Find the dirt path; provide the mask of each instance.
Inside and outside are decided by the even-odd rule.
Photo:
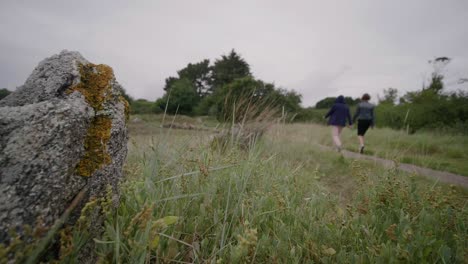
[[[415,173],[422,176],[441,182],[461,186],[468,189],[468,177],[451,173],[449,172],[439,171],[410,164],[402,163],[398,163],[398,169],[406,172]],[[368,160],[373,161],[382,165],[385,167],[392,168],[396,165],[394,161],[381,158],[375,156],[363,155],[358,153],[352,152],[345,150],[341,150],[344,157],[356,159],[364,159]],[[322,145],[318,145],[323,149],[329,150],[333,150],[333,148]]]

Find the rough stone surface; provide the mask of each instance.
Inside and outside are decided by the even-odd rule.
[[[21,233],[26,224],[32,227],[42,224],[45,228],[52,226],[68,207],[75,196],[85,187],[88,191],[86,198],[102,195],[109,184],[113,187],[114,194],[118,197],[117,184],[122,175],[122,168],[127,152],[126,102],[120,95],[121,86],[116,81],[109,66],[91,64],[77,52],[64,51],[40,62],[26,82],[14,92],[0,101],[0,242],[9,242],[8,230],[13,229]],[[90,103],[90,97],[78,89],[72,89],[83,82],[82,68],[85,64],[94,76],[100,76],[102,67],[109,69],[111,78],[102,81],[106,89],[97,95],[102,97],[98,109]],[[111,135],[100,148],[111,158],[97,165],[97,169],[89,171],[91,175],[81,175],[77,167],[86,155],[92,157],[97,150],[91,149],[90,139],[101,128],[104,134]],[[96,120],[108,120],[109,127],[96,128]],[[87,87],[95,90],[103,87]]]

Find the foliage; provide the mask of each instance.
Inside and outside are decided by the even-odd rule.
[[[412,164],[441,171],[446,171],[462,175],[468,176],[468,144],[468,137],[461,135],[457,135],[432,131],[417,131],[419,133],[409,134],[404,130],[399,131],[389,128],[375,128],[366,134],[366,143],[365,154],[404,163]],[[321,125],[307,125],[308,132],[313,140],[319,144],[323,144],[333,146],[329,128]],[[358,149],[359,144],[356,134],[356,126],[352,129],[344,129],[341,136],[345,149],[356,152]]]
[[[220,98],[215,95],[210,95],[212,96],[207,96],[201,100],[197,106],[195,107],[194,111],[196,115],[203,115],[216,116],[218,112],[217,105],[217,101]]]
[[[211,70],[209,64],[209,60],[206,59],[198,63],[193,64],[189,63],[183,70],[178,71],[179,79],[186,79],[190,81],[195,89],[199,97],[202,98],[208,95],[211,91],[210,83],[211,81]]]
[[[280,88],[278,88],[275,92],[274,96],[276,97],[275,101],[277,105],[283,109],[286,113],[295,114],[296,114],[301,111],[302,107],[300,106],[302,99],[302,95],[297,92],[293,90],[288,90]]]
[[[313,128],[300,128],[295,125],[274,128],[263,144],[244,152],[232,147],[222,154],[193,140],[197,135],[163,133],[150,142],[148,138],[136,136],[130,151],[126,171],[126,180],[122,186],[122,197],[116,214],[108,214],[104,236],[95,240],[100,262],[129,263],[207,262],[214,263],[383,263],[407,262],[412,263],[463,262],[466,250],[467,229],[466,224],[468,218],[463,194],[453,188],[446,188],[418,181],[407,174],[376,167],[371,161],[349,162],[340,158],[337,154],[320,150],[309,144],[308,134]],[[345,179],[347,186],[340,185]]]
[[[249,64],[238,54],[233,50],[227,55],[222,55],[221,58],[216,60],[212,68],[212,91],[214,92],[237,79],[252,76]]]
[[[211,91],[210,82],[211,84],[211,68],[209,65],[209,60],[206,59],[202,61],[194,64],[190,63],[185,67],[177,72],[178,77],[169,77],[165,79],[165,85],[164,90],[168,93],[172,86],[178,81],[183,79],[188,80],[191,84],[193,88],[200,98],[207,96]]]
[[[167,113],[176,114],[176,113],[189,115],[193,113],[194,108],[198,103],[200,99],[191,81],[187,79],[178,79],[172,83],[168,93],[167,93],[160,99],[156,103],[158,107],[162,110],[167,108]]]
[[[326,120],[324,117],[329,109],[318,109],[311,107],[307,107],[309,108],[302,108],[294,119],[294,121],[299,122],[311,122],[319,124],[326,124]]]
[[[233,50],[227,55],[222,55],[220,59],[215,60],[214,64],[210,67],[210,61],[206,59],[200,62],[194,64],[190,63],[184,68],[178,71],[178,77],[168,77],[165,81],[166,83],[164,89],[166,92],[164,96],[157,100],[157,105],[164,109],[169,97],[168,111],[174,114],[178,104],[183,106],[183,113],[187,114],[210,115],[216,115],[220,111],[219,107],[220,95],[224,93],[223,88],[238,79],[247,77],[251,77],[250,67],[246,61],[238,54]],[[297,93],[279,90],[279,97],[288,108],[297,108],[297,100],[301,98]],[[191,87],[197,95],[194,97],[187,87]],[[179,91],[171,92],[172,87],[178,87]],[[178,98],[181,94],[185,98]]]
[[[449,63],[451,59],[446,57],[441,57],[428,61],[433,67],[433,71],[430,78],[430,82],[428,86],[423,86],[422,90],[408,92],[399,100],[400,104],[396,105],[391,104],[395,101],[397,90],[391,88],[384,91],[385,96],[376,109],[377,125],[390,127],[396,129],[404,129],[409,133],[413,133],[419,130],[429,130],[456,133],[468,134],[468,93],[462,91],[449,93],[444,92],[443,73],[443,68]]]
[[[0,90],[0,100],[7,96],[12,92],[8,90],[9,89],[3,88],[1,89]]]
[[[466,199],[466,192],[456,188],[425,181],[416,176],[377,166],[371,161],[352,161],[343,159],[341,155],[320,149],[311,141],[318,138],[317,132],[321,126],[297,124],[278,125],[270,130],[264,141],[246,151],[231,148],[222,153],[206,145],[208,136],[196,131],[161,130],[157,125],[142,123],[129,123],[132,137],[125,172],[125,179],[121,185],[120,200],[115,211],[108,209],[113,200],[110,194],[99,203],[106,218],[102,236],[90,240],[101,263],[381,263],[463,263],[466,258],[466,242],[468,238]],[[62,262],[70,263],[79,262],[77,251],[89,234],[79,228],[66,231],[72,234],[61,247],[59,254]],[[141,124],[153,128],[149,133],[141,134]],[[325,133],[329,139],[329,130],[323,126]],[[6,250],[0,246],[0,256]]]
[[[441,93],[438,89],[427,88],[423,90],[414,92],[408,92],[400,101],[401,103],[397,105],[385,104],[378,105],[376,109],[377,125],[390,127],[396,129],[405,129],[409,132],[413,133],[418,130],[425,129],[468,134],[468,94],[465,92],[446,94]]]
[[[383,94],[384,94],[382,98],[379,97],[379,104],[385,104],[394,105],[396,101],[398,98],[398,90],[394,88],[383,89]]]
[[[218,120],[223,121],[231,120],[233,113],[233,109],[239,109],[243,113],[237,113],[236,117],[236,122],[243,118],[245,113],[257,109],[259,113],[249,113],[254,116],[263,112],[263,109],[276,108],[276,112],[280,112],[284,109],[285,113],[294,113],[300,110],[301,95],[293,91],[288,91],[284,89],[277,88],[272,84],[257,80],[251,77],[246,77],[235,80],[231,83],[217,90],[209,99],[205,99],[198,110],[201,112],[205,110],[204,114],[213,114],[217,116]],[[247,107],[247,105],[256,107]],[[240,106],[245,104],[245,107]]]
[[[133,114],[142,114],[159,113],[163,111],[158,107],[156,103],[143,99],[136,99],[138,100],[133,100],[130,105],[132,115]]]
[[[330,108],[334,104],[337,97],[327,97],[317,102],[315,107],[318,109],[326,109]],[[349,105],[349,106],[353,106],[359,103],[359,98],[353,99],[352,97],[346,96],[345,98],[344,96],[345,102],[345,103]]]
[[[217,118],[221,121],[232,121],[233,110],[237,108],[238,109],[245,113],[251,111],[251,110],[247,108],[239,109],[238,106],[242,104],[251,105],[260,104],[264,107],[271,105],[273,101],[272,95],[274,88],[271,84],[265,84],[261,81],[256,80],[250,77],[238,79],[224,86],[218,90],[215,95],[216,100]],[[238,111],[234,111],[235,115],[235,123],[241,122],[244,115]],[[255,115],[260,113],[256,113]]]
[[[168,92],[175,81],[176,81],[180,78],[169,76],[171,77],[166,78],[165,81],[164,91]]]
[[[444,86],[443,83],[443,76],[435,73],[433,73],[431,77],[431,82],[429,86],[428,85],[427,90],[432,91],[432,92],[437,94],[441,92],[442,91]]]
[[[440,93],[442,90],[444,86],[442,81],[444,77],[443,72],[444,67],[451,61],[451,58],[445,57],[438,57],[428,62],[428,63],[432,65],[433,69],[433,71],[431,75],[430,85],[427,87],[423,87],[423,90],[427,89],[432,91],[436,93]]]

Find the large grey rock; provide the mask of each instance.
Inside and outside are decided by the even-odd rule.
[[[8,230],[13,229],[21,233],[26,225],[34,227],[39,224],[46,228],[51,227],[69,206],[74,197],[83,190],[86,190],[86,198],[103,195],[108,185],[113,187],[114,197],[118,196],[117,185],[122,175],[122,168],[127,152],[126,145],[128,137],[126,125],[128,104],[120,95],[121,86],[117,83],[109,66],[91,64],[77,52],[64,51],[40,62],[26,82],[13,93],[0,101],[0,242],[9,242]]]

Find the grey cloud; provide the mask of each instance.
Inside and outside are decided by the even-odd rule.
[[[468,84],[456,84],[457,76],[468,77],[468,29],[465,25],[468,2],[455,0],[445,1],[431,0],[399,1],[274,1],[266,0],[212,1],[208,0],[190,1],[71,1],[6,1],[0,2],[0,86],[6,86],[11,89],[22,84],[33,68],[40,60],[63,49],[78,50],[90,61],[109,64],[113,67],[119,80],[134,97],[154,100],[163,94],[164,79],[189,63],[207,58],[212,60],[234,48],[249,62],[256,77],[289,89],[294,89],[302,93],[305,106],[312,105],[323,97],[340,93],[355,97],[366,91],[374,95],[389,87],[396,87],[403,92],[421,88],[422,76],[427,76],[429,72],[427,61],[436,56],[446,56],[455,58],[447,68],[447,83],[450,90],[465,89]],[[343,70],[344,65],[349,65],[349,69]]]
[[[308,76],[303,80],[292,86],[299,92],[303,95],[303,105],[312,105],[318,100],[314,98],[320,99],[325,97],[332,96],[336,96],[340,88],[337,82],[341,78],[342,78],[347,71],[351,70],[351,66],[344,66],[340,68],[327,71],[323,69],[318,69],[308,74]]]

